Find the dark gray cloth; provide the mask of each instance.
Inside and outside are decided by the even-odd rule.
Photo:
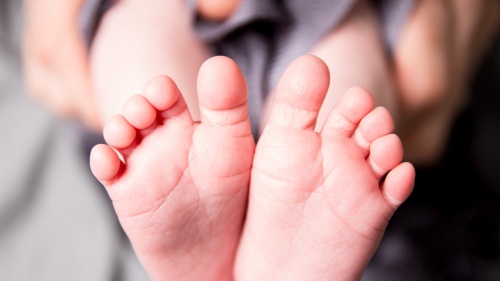
[[[256,137],[259,131],[258,127],[265,97],[275,88],[278,81],[285,69],[294,59],[310,50],[320,39],[339,24],[350,12],[357,0],[315,0],[311,1],[293,0],[280,1],[276,0],[243,0],[231,17],[222,22],[212,22],[195,15],[194,26],[197,36],[212,46],[216,54],[225,55],[235,60],[242,70],[247,81],[249,96],[249,108],[253,132]],[[397,35],[413,6],[414,0],[386,0],[377,2],[377,6],[383,27],[383,32],[387,47],[389,52],[396,39]]]
[[[314,0],[310,1],[296,0],[242,0],[235,12],[229,18],[222,22],[212,22],[204,19],[196,14],[194,7],[195,0],[188,0],[192,12],[194,29],[199,38],[211,46],[214,54],[228,56],[237,62],[245,76],[247,81],[249,96],[249,108],[254,136],[258,135],[258,127],[265,97],[276,85],[279,78],[290,63],[297,57],[310,50],[313,45],[323,36],[337,26],[350,12],[357,0]],[[415,0],[375,0],[382,25],[388,51],[390,52],[399,31],[412,8]],[[99,18],[111,4],[111,0],[87,0],[82,15],[82,29],[90,42],[97,26]]]
[[[235,60],[241,68],[247,81],[248,88],[250,117],[254,136],[258,135],[260,118],[265,98],[274,88],[286,68],[294,59],[310,50],[314,44],[341,22],[351,10],[356,1],[352,0],[277,1],[273,0],[242,0],[234,14],[223,22],[212,22],[196,16],[194,26],[197,34],[200,38],[212,45],[216,54],[225,55]],[[378,11],[381,15],[384,35],[389,52],[401,27],[413,6],[413,0],[389,0],[377,2]]]

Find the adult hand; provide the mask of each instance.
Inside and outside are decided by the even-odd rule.
[[[404,145],[406,157],[415,164],[431,164],[439,158],[444,149],[453,122],[460,111],[468,103],[468,88],[479,64],[492,45],[500,29],[500,0],[418,0],[412,15],[403,29],[395,48],[395,80],[401,95],[402,107],[408,117],[400,135]]]
[[[22,53],[25,81],[29,92],[37,99],[47,106],[58,115],[66,117],[76,118],[83,122],[87,127],[93,130],[101,129],[91,89],[88,61],[88,53],[81,33],[78,26],[78,14],[83,1],[49,0],[25,0],[23,4],[24,14],[24,26],[22,42]]]

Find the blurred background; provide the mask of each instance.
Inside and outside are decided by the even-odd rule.
[[[390,223],[380,247],[367,272],[368,277],[372,274],[376,280],[500,280],[500,36],[497,35],[493,49],[486,56],[474,77],[471,87],[472,96],[469,104],[456,120],[444,155],[435,166],[424,168],[417,167],[416,183],[413,193],[395,214]]]
[[[99,136],[85,135],[93,140],[83,139],[78,124],[56,118],[29,97],[24,88],[20,55],[20,39],[22,20],[21,1],[0,0],[0,280],[147,280],[115,218],[110,201],[99,183],[95,181],[88,167],[89,143],[103,142]],[[417,167],[417,177],[414,191],[410,198],[393,217],[378,251],[367,269],[364,280],[500,280],[500,36],[497,36],[494,46],[482,62],[471,86],[472,97],[469,104],[456,120],[444,155],[437,164],[426,168]]]
[[[89,171],[90,144],[104,142],[99,136],[86,132],[80,124],[54,116],[31,97],[26,90],[23,81],[20,44],[22,27],[22,0],[0,0],[0,281],[55,280],[103,280],[148,280],[136,258],[126,237],[120,227],[106,192]]]

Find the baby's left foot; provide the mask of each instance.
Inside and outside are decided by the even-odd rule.
[[[257,145],[252,171],[247,219],[237,258],[236,276],[244,280],[354,280],[359,279],[381,240],[388,221],[398,206],[406,200],[412,190],[415,172],[411,163],[401,163],[403,152],[399,138],[391,132],[394,126],[390,114],[383,108],[372,109],[374,102],[369,93],[359,88],[352,89],[344,95],[329,116],[321,132],[314,132],[317,115],[328,88],[329,80],[328,69],[322,61],[312,56],[305,56],[296,60],[284,74],[277,89],[269,120]]]

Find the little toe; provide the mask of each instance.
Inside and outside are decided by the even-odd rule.
[[[387,175],[384,181],[381,186],[382,192],[387,202],[394,208],[399,207],[410,195],[413,189],[416,174],[413,165],[407,162],[405,162],[400,164],[391,170]]]
[[[310,55],[305,55],[296,59],[287,69],[282,76],[275,92],[274,102],[271,111],[267,124],[270,126],[287,127],[301,129],[314,129],[319,111],[328,90],[330,77],[328,68],[324,62],[316,56]]]
[[[143,95],[135,95],[128,100],[125,104],[123,110],[123,115],[129,123],[137,129],[142,130],[148,128],[152,126],[156,119],[156,110]]]
[[[250,126],[247,105],[247,87],[244,77],[236,63],[227,57],[217,56],[209,59],[201,66],[197,83],[199,97],[201,123],[206,124],[223,127],[241,124],[245,135],[250,133]]]
[[[403,155],[403,148],[400,140],[398,136],[394,134],[390,134],[374,140],[370,148],[370,154],[367,160],[372,169],[374,173],[379,179],[383,177],[389,171],[398,165],[402,161]]]
[[[328,117],[322,131],[323,136],[334,137],[341,135],[349,137],[353,134],[361,120],[371,111],[374,105],[374,100],[370,93],[364,89],[359,87],[353,87],[346,92],[341,98]]]
[[[121,115],[115,115],[107,122],[103,130],[103,134],[104,138],[109,145],[119,150],[121,150],[130,147],[134,142],[136,138],[136,129]]]
[[[90,156],[90,164],[91,170],[94,175],[105,187],[109,186],[110,182],[116,179],[123,164],[120,160],[116,152],[110,147],[106,145],[102,144],[97,144],[92,150]]]
[[[382,107],[377,107],[369,113],[362,119],[354,133],[353,138],[356,142],[360,148],[364,150],[366,157],[368,155],[372,142],[377,139],[388,134],[392,133],[394,129],[394,122],[389,112],[386,108]]]

